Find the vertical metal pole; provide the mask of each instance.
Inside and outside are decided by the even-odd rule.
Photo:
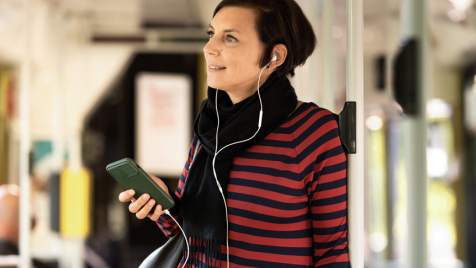
[[[57,41],[55,44],[57,47],[55,75],[56,81],[56,85],[53,96],[53,116],[52,120],[53,130],[52,136],[53,144],[53,166],[52,168],[53,172],[61,172],[64,165],[63,161],[64,155],[64,151],[63,114],[64,108],[63,104],[64,100],[63,94],[64,88],[64,64],[63,66],[64,52],[63,45],[64,31],[63,10],[59,8],[56,11],[55,17],[57,34]]]
[[[363,152],[364,148],[364,142],[363,93],[363,5],[362,0],[347,0],[347,80],[346,93],[347,97],[347,101],[355,101],[357,105],[356,132],[357,154],[348,154],[348,222],[349,231],[348,236],[350,261],[353,268],[364,268],[364,167],[364,156]]]
[[[310,67],[309,84],[309,90],[307,90],[307,97],[309,100],[319,104],[321,103],[321,95],[322,90],[315,90],[317,89],[322,88],[320,73],[320,70],[322,70],[322,60],[320,60],[321,51],[320,49],[316,49],[306,62],[308,62]],[[321,26],[320,11],[319,7],[321,2],[313,0],[307,0],[308,6],[303,8],[309,9],[306,14],[313,28],[317,38],[319,39]]]
[[[407,250],[408,268],[415,268],[427,267],[427,213],[426,204],[427,200],[426,139],[426,91],[428,88],[428,41],[426,28],[427,16],[427,8],[425,0],[404,0],[402,8],[402,33],[405,38],[413,38],[417,40],[418,47],[417,51],[418,55],[417,77],[418,81],[417,92],[417,112],[415,115],[407,116],[404,121],[404,143],[407,172],[407,180],[408,194],[407,198],[408,206],[408,229]]]
[[[24,49],[21,61],[20,68],[19,106],[20,135],[19,150],[19,178],[20,194],[19,245],[20,260],[19,267],[23,268],[27,268],[31,267],[30,252],[30,230],[31,226],[30,215],[30,187],[31,189],[29,174],[29,160],[30,142],[29,99],[31,68],[30,40],[31,32],[31,2],[24,4],[24,32],[25,36],[24,43]]]
[[[322,69],[323,73],[322,80],[323,95],[322,102],[323,107],[335,113],[335,101],[334,97],[335,93],[335,41],[333,33],[334,21],[334,5],[333,1],[323,0],[323,43],[322,53],[324,57],[323,65],[324,64]]]

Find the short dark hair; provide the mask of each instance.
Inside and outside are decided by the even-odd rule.
[[[272,51],[275,45],[280,44],[285,45],[288,51],[287,57],[284,63],[276,69],[278,75],[289,74],[293,77],[295,68],[304,64],[316,47],[317,40],[311,25],[299,6],[294,0],[222,0],[214,10],[213,18],[222,7],[240,7],[253,9],[256,13],[256,22],[255,26],[260,40],[265,46],[264,53],[261,58],[260,63],[261,68],[271,61]]]

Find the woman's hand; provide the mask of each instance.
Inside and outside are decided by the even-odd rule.
[[[132,202],[129,206],[129,210],[131,213],[135,213],[138,219],[143,219],[148,216],[151,220],[155,221],[164,213],[160,204],[157,205],[154,211],[150,211],[156,202],[150,198],[149,194],[144,194],[138,199],[133,198],[135,191],[133,190],[127,190],[120,193],[119,198],[119,202]],[[168,188],[162,180],[158,178],[151,174],[148,175],[170,196]]]

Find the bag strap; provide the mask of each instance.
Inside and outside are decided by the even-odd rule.
[[[193,155],[192,160],[189,166],[189,171],[191,167],[197,154],[199,148],[201,144],[199,139],[197,137],[197,142],[195,146],[195,150]]]
[[[201,144],[199,139],[197,137],[197,142],[195,148],[195,150],[192,160],[193,162],[197,154],[199,148]]]

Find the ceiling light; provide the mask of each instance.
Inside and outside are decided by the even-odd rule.
[[[449,0],[453,5],[455,9],[461,12],[465,12],[465,10],[471,6],[473,2],[473,0]]]

